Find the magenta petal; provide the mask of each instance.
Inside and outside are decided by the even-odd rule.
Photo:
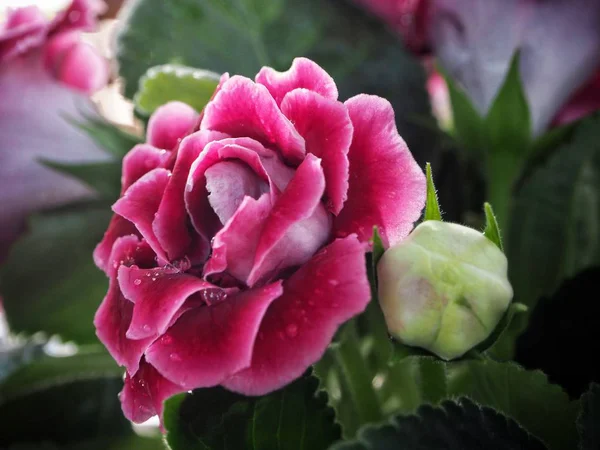
[[[287,94],[281,105],[282,111],[292,122],[297,130],[305,139],[307,152],[313,154],[322,159],[322,165],[325,176],[327,201],[328,209],[336,215],[341,211],[343,204],[347,197],[349,170],[348,152],[352,141],[353,127],[347,109],[342,103],[325,98],[318,94],[304,89],[298,89]]]
[[[191,131],[197,120],[198,116],[197,112],[187,104],[180,102],[171,102],[159,107],[152,115],[148,123],[147,136],[147,142],[152,145],[161,149],[173,150],[186,135]]]
[[[160,338],[146,351],[146,359],[166,378],[187,388],[211,387],[217,385],[234,373],[247,367],[250,363],[257,333],[266,310],[282,293],[281,283],[277,282],[267,286],[239,293],[211,306],[199,307],[186,313]]]
[[[339,326],[364,310],[370,298],[370,289],[366,272],[364,244],[360,243],[354,235],[337,240],[322,250],[285,282],[283,295],[270,306],[261,324],[254,348],[251,365],[222,383],[228,389],[248,395],[262,395],[278,389],[302,375],[307,368],[321,358]]]
[[[223,132],[235,137],[249,137],[257,140],[268,146],[273,145],[279,149],[284,159],[291,163],[298,164],[303,160],[305,153],[305,143],[292,124],[281,112],[270,94],[264,86],[253,82],[247,78],[239,76],[234,76],[225,82],[216,96],[205,108],[201,129],[209,129]]]
[[[126,375],[125,382],[123,389],[119,396],[124,414],[128,419],[135,423],[141,423],[156,415],[162,416],[163,408],[163,402],[168,398],[178,393],[186,391],[185,389],[171,382],[158,373],[155,368],[143,360],[139,369],[133,377]]]
[[[115,242],[118,238],[129,235],[137,235],[139,234],[134,224],[120,216],[116,214],[114,214],[104,235],[101,241],[94,250],[93,257],[96,266],[101,269],[107,274],[109,274],[111,261],[110,256]]]
[[[325,188],[325,181],[319,158],[309,153],[306,158],[296,171],[295,175],[273,207],[263,227],[256,250],[256,254],[252,270],[248,277],[247,284],[251,286],[272,276],[278,271],[303,264],[329,239],[331,224],[329,217],[321,203],[321,199]]]
[[[141,243],[136,236],[124,236],[115,241],[108,266],[109,286],[107,294],[95,315],[94,322],[98,338],[102,342],[118,364],[126,367],[129,373],[134,374],[138,369],[139,362],[144,352],[154,339],[131,340],[127,338],[126,333],[131,321],[134,305],[124,297],[120,290],[117,278],[117,270],[120,265],[127,265],[152,260],[153,254],[147,245]]]
[[[97,16],[104,12],[106,6],[103,0],[72,0],[70,7],[55,17],[52,24],[53,33],[63,32],[68,30],[77,29],[85,31],[93,31],[97,22]]]
[[[6,20],[4,24],[0,24],[0,62],[6,63],[7,60],[24,53],[33,48],[40,46],[44,42],[49,25],[47,19],[37,6],[29,6],[21,8],[13,9],[8,9]],[[1,5],[0,8],[4,9]]]
[[[283,72],[279,72],[269,67],[263,67],[256,76],[255,81],[265,86],[276,101],[277,105],[281,105],[282,101],[288,92],[298,88],[303,88],[314,92],[330,100],[337,100],[338,96],[338,92],[337,87],[332,77],[322,68],[314,62],[306,58],[295,58],[289,70]]]
[[[155,235],[152,228],[152,222],[158,209],[169,178],[170,173],[167,169],[157,168],[146,174],[130,186],[120,199],[113,206],[113,211],[133,223],[158,256],[164,260],[167,260],[166,255]]]
[[[271,210],[271,200],[269,194],[265,194],[256,200],[251,197],[245,197],[234,215],[222,229],[215,235],[212,247],[212,255],[205,267],[205,276],[225,271],[239,280],[245,282],[253,267],[256,250],[263,225]]]
[[[147,173],[157,168],[162,167],[168,161],[169,155],[167,151],[159,149],[148,144],[138,144],[131,149],[123,159],[122,180],[122,194],[135,182]]]
[[[106,86],[109,76],[109,70],[107,61],[89,44],[79,41],[63,52],[57,66],[55,67],[54,72],[58,80],[72,88],[87,94],[91,94]]]
[[[218,288],[207,282],[194,276],[181,273],[175,268],[161,268],[141,269],[136,266],[129,267],[121,266],[118,272],[118,280],[121,291],[126,298],[134,303],[133,317],[126,336],[130,339],[142,339],[150,337],[155,337],[165,332],[174,317],[181,308],[189,296],[203,290]]]
[[[357,232],[359,240],[366,242],[371,238],[374,226],[378,226],[385,245],[393,245],[408,235],[413,227],[413,223],[419,218],[425,202],[426,186],[425,176],[397,131],[392,106],[383,98],[362,94],[349,99],[346,103],[354,128],[354,135],[349,154],[350,168],[350,182],[348,198],[334,224],[337,236],[344,236]]]
[[[177,151],[177,157],[172,173],[153,223],[153,230],[161,245],[166,251],[171,260],[178,259],[184,256],[192,243],[192,238],[188,229],[188,218],[184,201],[184,191],[190,169],[192,164],[208,143],[215,140],[224,139],[229,136],[222,133],[209,131],[201,131],[195,133],[183,140]],[[208,252],[208,241],[202,246],[206,251],[200,253],[205,253],[204,259]]]

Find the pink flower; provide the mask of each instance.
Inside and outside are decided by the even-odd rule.
[[[312,60],[297,58],[289,71],[281,73],[264,67],[253,80],[239,76],[223,76],[217,91],[200,117],[183,103],[170,103],[157,110],[149,122],[147,143],[134,147],[124,160],[122,197],[112,206],[116,214],[93,257],[110,278],[109,290],[95,317],[96,332],[118,363],[126,367],[127,375],[121,399],[126,416],[137,423],[161,412],[163,399],[177,392],[218,385],[248,395],[262,395],[288,384],[321,358],[339,325],[364,310],[370,296],[364,257],[374,225],[379,226],[387,246],[404,239],[420,215],[425,199],[425,178],[396,129],[393,110],[385,99],[362,94],[340,103],[334,80]]]
[[[102,4],[96,0],[73,0],[70,6],[50,20],[37,7],[27,7],[8,11],[5,22],[0,23],[0,202],[0,262],[6,256],[9,246],[23,229],[26,216],[33,211],[60,205],[89,196],[92,192],[80,183],[43,166],[38,160],[43,159],[60,162],[80,163],[107,159],[107,155],[94,144],[91,139],[66,120],[82,120],[82,113],[89,115],[95,113],[87,94],[105,86],[108,75],[107,63],[89,46],[79,39],[80,30],[91,30],[95,24],[95,18]]]

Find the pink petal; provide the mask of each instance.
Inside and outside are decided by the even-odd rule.
[[[160,338],[146,351],[147,361],[154,366],[166,378],[187,388],[211,387],[219,384],[232,374],[248,366],[251,360],[256,336],[265,312],[271,303],[283,293],[281,283],[277,282],[267,286],[239,293],[211,306],[199,307],[186,313]]]
[[[349,170],[348,153],[352,139],[353,129],[351,121],[346,108],[342,103],[325,98],[313,92],[302,89],[298,89],[287,94],[281,105],[282,112],[291,120],[297,130],[305,139],[307,152],[311,153],[322,159],[322,164],[326,182],[325,193],[327,197],[328,210],[337,215],[341,211],[343,204],[347,197]]]
[[[5,23],[0,25],[0,61],[4,64],[10,59],[25,53],[31,49],[41,46],[45,39],[49,24],[46,18],[37,6],[28,6],[22,8],[12,9],[8,9]]]
[[[262,163],[261,156],[269,157],[273,152],[265,149],[260,143],[248,138],[236,138],[212,142],[206,146],[204,150],[196,160],[190,169],[184,196],[186,208],[196,231],[202,236],[209,240],[221,228],[222,224],[210,205],[206,183],[205,171],[211,166],[226,159],[236,159],[242,161],[255,172],[264,182],[270,182],[269,177]]]
[[[154,169],[164,166],[168,160],[170,155],[167,151],[156,148],[148,144],[138,144],[127,153],[123,159],[122,180],[122,188],[121,193],[123,193],[135,182],[143,176]]]
[[[425,202],[426,186],[425,176],[397,131],[392,107],[387,100],[378,97],[362,94],[349,99],[346,103],[354,128],[354,135],[349,154],[350,168],[350,182],[348,198],[334,225],[338,237],[357,232],[359,240],[366,242],[371,238],[374,226],[378,226],[385,246],[393,245],[406,237],[413,227],[413,223],[419,218]]]
[[[110,265],[112,262],[110,258],[115,241],[123,236],[134,235],[139,235],[138,231],[134,224],[115,213],[112,217],[107,230],[104,235],[101,241],[94,250],[93,257],[96,266],[102,270],[108,275],[110,271]]]
[[[262,229],[256,251],[253,268],[248,277],[247,284],[251,286],[272,276],[285,269],[303,264],[310,259],[317,250],[330,238],[331,222],[329,216],[320,202],[325,188],[325,180],[319,159],[310,153],[299,167],[294,177],[273,207]]]
[[[117,278],[117,271],[119,266],[152,262],[154,255],[146,244],[141,243],[136,236],[125,236],[117,239],[113,247],[108,267],[109,287],[107,294],[95,315],[94,322],[98,338],[102,342],[118,364],[126,367],[128,372],[132,374],[136,373],[141,358],[144,352],[154,339],[132,340],[126,337],[126,333],[131,321],[134,305],[124,297],[120,290]]]
[[[370,298],[370,291],[365,262],[365,248],[354,235],[337,240],[322,250],[285,282],[283,295],[269,307],[261,324],[255,344],[251,363],[248,368],[237,373],[221,384],[228,389],[248,395],[262,395],[280,388],[302,375],[307,368],[321,358],[339,326],[364,310]]]
[[[185,389],[171,382],[158,373],[154,367],[143,360],[139,369],[133,377],[126,375],[125,382],[123,389],[119,396],[124,414],[128,419],[135,423],[141,423],[156,415],[162,416],[163,408],[163,402],[168,398],[178,393],[184,392]]]
[[[84,31],[93,31],[97,23],[97,16],[104,12],[106,6],[102,0],[73,0],[69,8],[56,16],[53,21],[52,28],[53,33],[63,32],[68,30],[77,29]]]
[[[212,255],[206,265],[204,274],[208,276],[225,271],[240,281],[245,282],[253,267],[256,250],[264,223],[270,213],[272,205],[269,194],[265,194],[256,200],[251,197],[245,197],[234,215],[222,229],[215,235],[212,246]]]
[[[55,65],[54,72],[58,80],[72,88],[87,94],[91,94],[106,86],[109,78],[109,70],[107,61],[89,44],[78,41],[62,52],[59,61],[54,61]]]
[[[234,137],[249,137],[257,140],[268,146],[277,146],[285,160],[294,164],[300,163],[305,155],[304,141],[287,118],[282,114],[277,105],[265,87],[241,76],[234,76],[225,82],[216,96],[205,108],[201,129],[207,129],[224,132]]]
[[[594,76],[572,96],[566,105],[562,108],[554,119],[552,125],[562,125],[576,121],[600,109],[600,69],[598,69]]]
[[[206,187],[209,193],[208,198],[210,205],[219,218],[222,224],[226,224],[229,219],[233,216],[244,197],[249,196],[255,199],[259,198],[263,193],[269,192],[269,187],[268,183],[258,177],[246,164],[236,161],[227,160],[214,164],[205,171],[206,183]]]
[[[159,107],[152,115],[148,123],[147,136],[148,143],[161,149],[174,150],[181,140],[190,133],[197,120],[198,116],[197,112],[187,104],[180,102],[171,102]]]
[[[189,251],[192,244],[192,238],[188,229],[188,218],[185,207],[184,198],[185,187],[191,166],[207,144],[215,140],[224,139],[229,136],[222,133],[209,131],[199,131],[183,140],[177,151],[177,156],[172,175],[169,180],[153,223],[153,230],[159,242],[172,260],[181,258]],[[209,250],[209,245],[207,240],[204,244],[198,242],[196,253],[201,254],[198,258],[204,262]]]
[[[229,78],[229,73],[226,72],[221,75],[219,80],[219,84],[218,84],[209,101],[207,104],[213,101],[215,97],[221,89],[223,85],[230,77]],[[201,126],[202,121],[204,117],[204,112],[205,108],[203,108],[203,109],[200,113],[197,121],[196,124],[193,129],[194,132],[199,131]]]
[[[155,235],[152,228],[152,222],[160,204],[161,199],[166,187],[170,173],[167,169],[158,168],[149,172],[131,185],[119,200],[112,207],[113,211],[134,224],[140,233],[149,244],[158,256],[163,260],[167,260],[167,256],[162,248]]]
[[[297,88],[303,88],[316,93],[330,100],[337,100],[338,96],[338,91],[335,83],[332,77],[322,68],[317,64],[309,59],[305,58],[295,58],[292,63],[290,69],[284,72],[279,72],[269,67],[263,67],[256,76],[255,81],[265,86],[279,106],[286,95],[286,94]]]
[[[201,279],[191,275],[180,273],[176,268],[159,268],[141,269],[136,266],[121,266],[118,273],[119,285],[124,296],[135,304],[133,312],[133,317],[126,335],[130,339],[142,339],[150,337],[156,337],[166,331],[173,318],[192,294],[208,289],[220,289]]]

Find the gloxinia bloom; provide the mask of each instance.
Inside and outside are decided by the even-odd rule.
[[[65,2],[66,8],[59,10],[53,18],[49,18],[47,13],[34,6],[0,11],[0,205],[0,262],[6,254],[9,245],[22,229],[26,215],[33,211],[66,203],[90,195],[90,191],[81,184],[43,166],[37,159],[76,163],[106,159],[106,155],[81,131],[66,120],[82,120],[81,113],[94,114],[88,95],[106,84],[108,73],[107,63],[89,46],[79,39],[79,31],[92,29],[102,4],[96,0],[75,0]]]
[[[183,103],[170,103],[158,109],[150,119],[146,144],[135,146],[124,159],[122,197],[112,206],[115,214],[102,242],[95,251],[95,262],[110,277],[109,290],[95,317],[98,337],[127,373],[121,400],[126,417],[138,423],[161,411],[163,399],[178,392],[217,385],[247,395],[260,395],[276,390],[302,375],[309,366],[321,358],[339,325],[364,310],[370,296],[364,257],[373,228],[377,224],[386,245],[393,245],[407,236],[421,212],[425,197],[425,178],[396,129],[392,107],[385,99],[361,94],[341,103],[334,80],[320,67],[308,59],[297,58],[289,71],[281,73],[265,66],[253,81],[245,77],[224,75],[215,94],[200,117]]]

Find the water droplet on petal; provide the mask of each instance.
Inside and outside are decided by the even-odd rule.
[[[181,362],[182,360],[181,356],[176,353],[171,353],[170,356],[169,356],[172,361],[177,362]]]
[[[146,325],[143,325],[142,329],[144,330],[142,331],[148,332],[151,330],[150,326],[148,324],[144,324]]]
[[[339,281],[334,279],[330,279],[329,282],[329,284],[333,286],[337,286],[339,285]]]
[[[298,332],[298,328],[296,324],[288,324],[286,328],[286,333],[290,338],[294,338],[297,334]]]
[[[139,286],[141,283],[141,279],[135,279],[134,281],[134,285]]]

